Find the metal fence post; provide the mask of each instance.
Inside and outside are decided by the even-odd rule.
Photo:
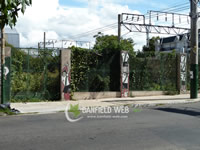
[[[5,50],[5,63],[2,65],[3,69],[3,78],[2,76],[3,82],[3,87],[2,85],[3,90],[2,97],[3,97],[2,102],[4,104],[9,104],[10,102],[10,83],[11,79],[10,75],[11,71],[11,49],[10,47],[6,47]]]

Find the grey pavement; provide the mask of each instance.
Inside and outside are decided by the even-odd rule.
[[[128,118],[120,119],[107,119],[103,118],[99,119],[94,119],[85,117],[80,121],[73,123],[67,121],[63,112],[51,114],[38,114],[10,116],[0,117],[0,149],[3,150],[74,150],[199,150],[200,148],[200,102],[195,103],[166,105],[161,105],[145,108],[141,108],[140,112],[129,111]]]
[[[142,106],[140,107],[150,106],[154,106],[164,104],[172,104],[187,103],[191,103],[200,101],[200,98],[196,99],[190,99],[190,95],[188,94],[183,94],[179,95],[176,95],[172,96],[168,95],[154,96],[136,97],[122,98],[118,98],[98,99],[88,100],[68,101],[48,102],[41,102],[21,103],[11,103],[11,108],[14,108],[18,110],[22,113],[53,113],[61,111],[64,111],[68,103],[69,104],[79,104],[79,107],[89,107],[98,106],[105,107],[110,106],[129,105],[130,105],[134,107]]]

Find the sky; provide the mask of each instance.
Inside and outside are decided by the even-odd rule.
[[[93,36],[97,34],[98,32],[102,32],[104,35],[109,34],[117,35],[117,15],[121,13],[148,14],[146,13],[150,10],[161,10],[159,11],[170,10],[175,11],[179,13],[188,13],[189,9],[189,0],[169,0],[165,1],[157,0],[93,0],[32,0],[32,6],[27,8],[24,15],[20,14],[17,23],[16,28],[20,35],[20,47],[36,47],[38,43],[43,41],[43,33],[46,32],[46,37],[47,41],[53,39],[58,41],[65,40],[70,40],[63,44],[65,45],[70,44],[74,44],[73,40],[74,41],[87,41],[91,43],[91,45],[94,44],[95,39]],[[135,47],[136,50],[141,49],[146,42],[146,34],[133,32],[129,33],[124,27],[122,31],[123,38],[132,38],[136,44]],[[109,28],[104,28],[104,30],[100,27],[104,27],[111,24],[114,24]],[[90,34],[84,35],[82,34],[92,30],[93,30]],[[63,46],[62,42],[57,42],[57,46]],[[163,36],[170,36],[168,35],[160,35]],[[150,34],[150,36],[156,36],[151,34]],[[98,28],[102,29],[94,30]]]

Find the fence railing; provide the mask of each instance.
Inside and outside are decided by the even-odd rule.
[[[59,50],[39,49],[26,49],[28,48],[18,49],[12,48],[12,52],[11,71],[11,99],[15,99],[15,100],[19,99],[23,100],[30,99],[41,99],[48,100],[46,99],[55,100],[59,100],[60,98],[60,52]]]

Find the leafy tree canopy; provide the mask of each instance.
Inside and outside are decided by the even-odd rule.
[[[32,4],[32,0],[0,0],[0,26],[2,30],[5,26],[5,25],[9,25],[11,28],[16,25],[18,14],[20,10],[23,14],[24,14],[26,7],[26,6],[30,6]]]
[[[118,37],[113,35],[104,35],[100,33],[99,33],[93,37],[97,38],[96,39],[95,45],[94,46],[94,50],[98,51],[100,53],[107,54],[111,52],[122,50],[128,51],[131,54],[135,54],[134,51],[134,42],[131,38],[125,39],[121,39],[120,43],[118,43]]]

